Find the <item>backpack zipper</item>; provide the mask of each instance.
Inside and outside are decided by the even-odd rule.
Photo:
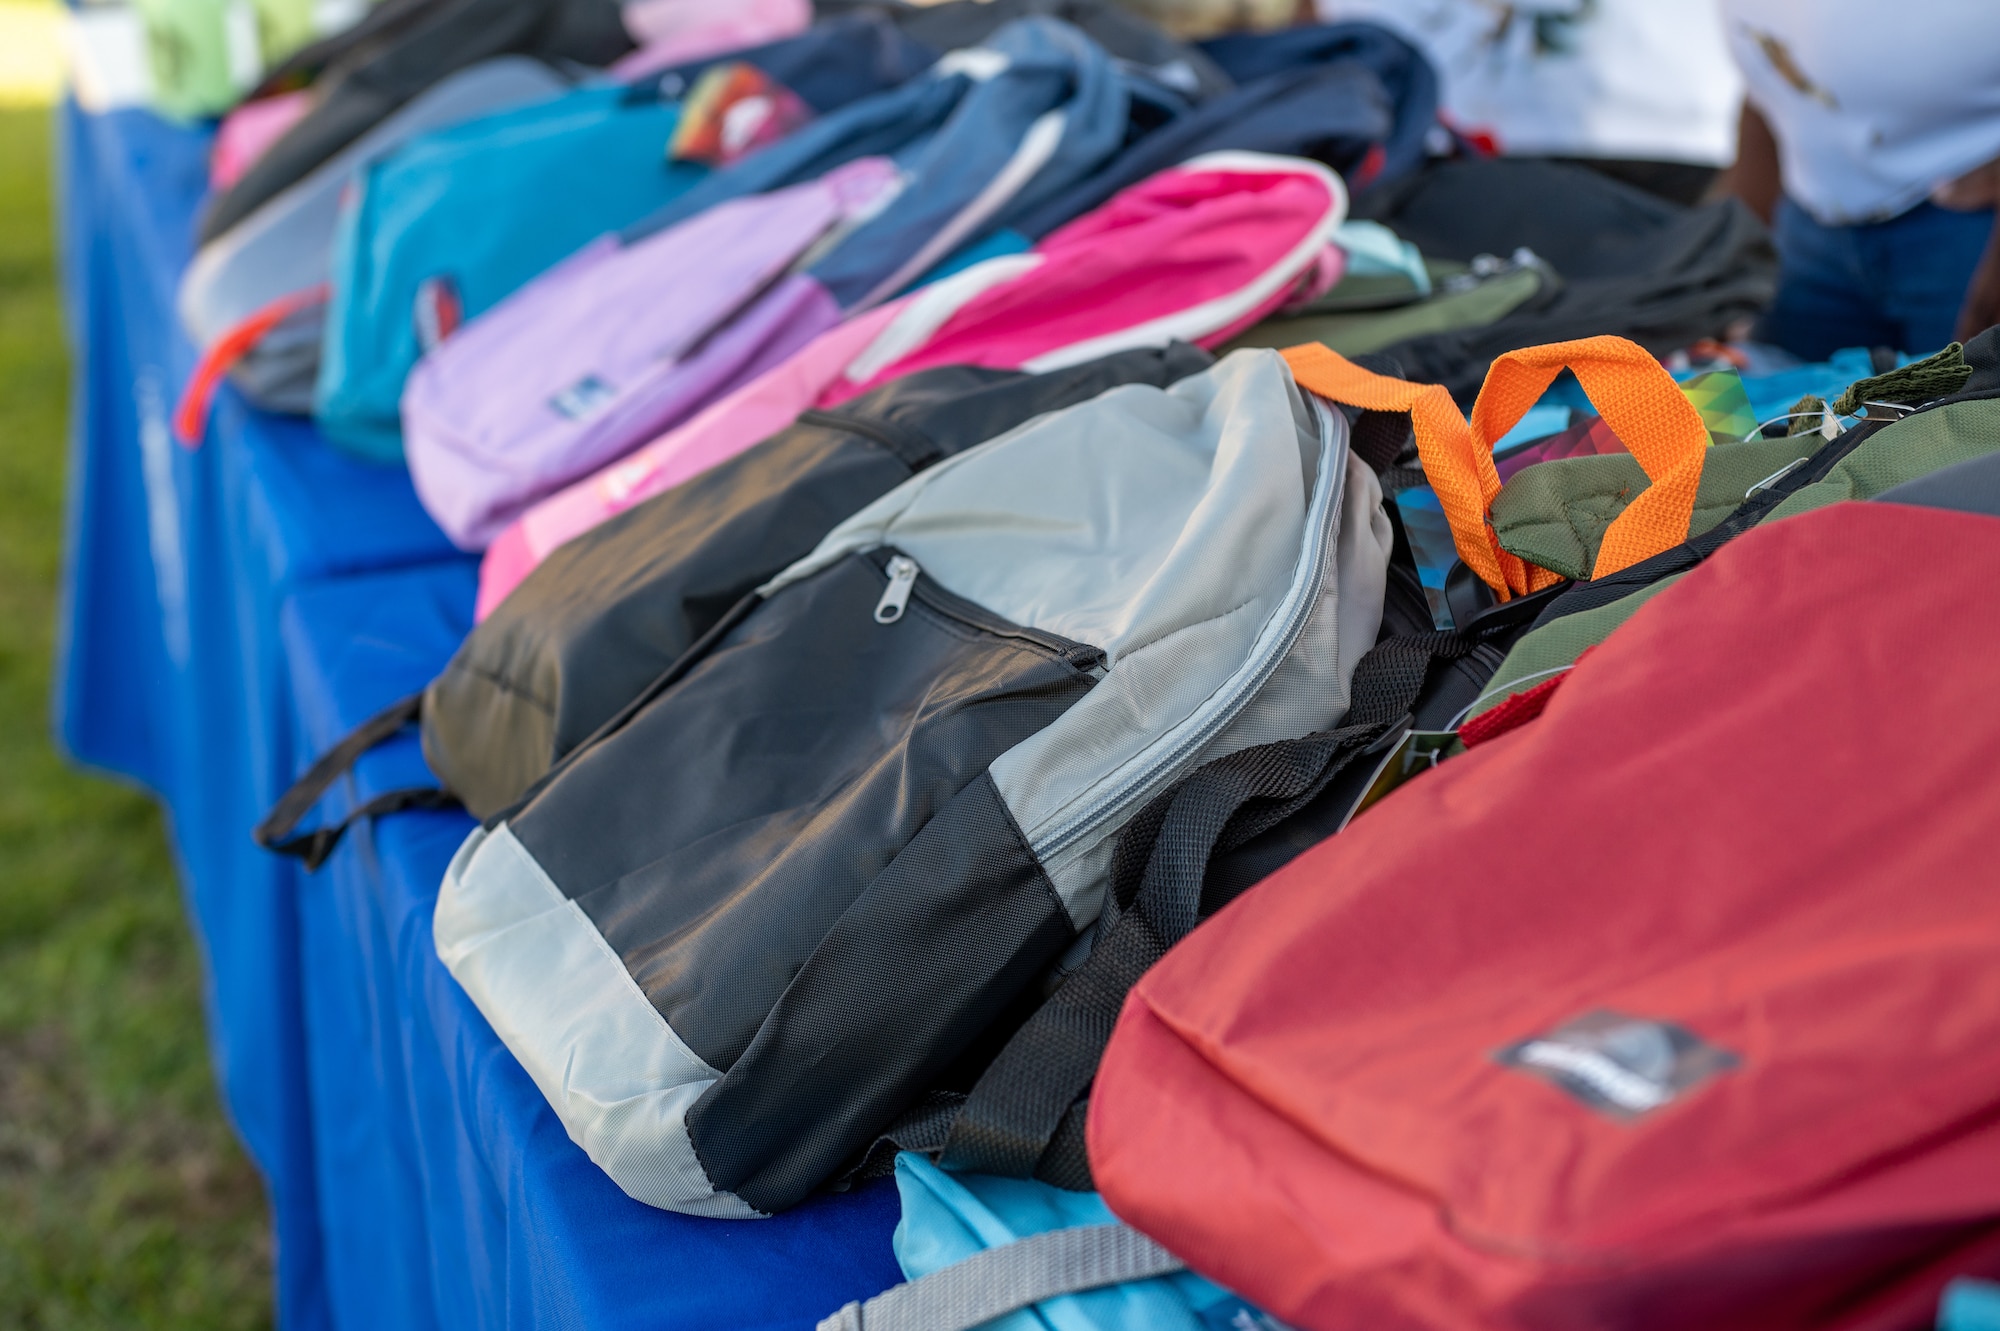
[[[1305,565],[1279,608],[1279,628],[1256,651],[1250,666],[1226,686],[1227,693],[1207,708],[1207,714],[1179,736],[1172,736],[1169,752],[1154,760],[1146,750],[1125,764],[1125,772],[1114,775],[1109,789],[1093,797],[1040,836],[1030,833],[1032,852],[1045,864],[1121,810],[1133,809],[1182,774],[1181,769],[1219,735],[1262,690],[1302,634],[1318,601],[1331,551],[1334,524],[1344,493],[1346,449],[1336,444],[1336,414],[1317,394],[1303,394],[1319,418],[1322,454],[1319,480],[1306,518],[1311,534],[1304,550]]]
[[[916,560],[890,547],[881,547],[870,557],[889,582],[873,613],[876,623],[890,626],[902,618],[911,599],[934,612],[989,636],[1018,640],[1065,661],[1079,671],[1089,671],[1103,666],[1104,650],[1057,635],[1015,624],[973,601],[946,590],[933,578],[924,577]]]
[[[873,617],[878,624],[892,624],[902,617],[920,571],[915,561],[904,555],[896,555],[890,560],[886,570],[890,580],[875,608]]]

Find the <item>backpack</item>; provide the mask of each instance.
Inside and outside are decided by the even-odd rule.
[[[569,86],[569,81],[540,60],[509,56],[470,66],[438,82],[198,251],[181,278],[176,307],[184,330],[203,355],[176,416],[184,442],[198,441],[206,421],[208,396],[224,371],[248,400],[261,409],[298,414],[309,412],[318,363],[329,259],[342,193],[360,170],[419,135],[500,111],[553,98]],[[243,331],[268,322],[268,330],[250,341]],[[241,347],[240,354],[224,365],[223,348]],[[290,305],[292,312],[270,323],[272,312]]]
[[[444,797],[436,792],[404,792],[338,824],[294,835],[297,824],[361,753],[408,724],[420,722],[426,760],[455,800],[483,819],[501,812],[622,709],[699,640],[737,600],[809,552],[836,523],[931,464],[1011,430],[1029,419],[1128,383],[1162,387],[1208,367],[1212,359],[1194,347],[1130,351],[1041,376],[971,367],[946,367],[910,376],[828,412],[809,412],[734,459],[630,509],[562,548],[482,621],[424,693],[397,703],[355,731],[304,775],[257,830],[259,843],[319,865],[355,820]]]
[[[516,805],[469,836],[449,867],[434,921],[439,956],[541,1088],[572,1137],[636,1200],[687,1213],[750,1217],[795,1205],[911,1106],[1097,917],[1115,833],[1153,793],[1213,755],[1329,726],[1344,710],[1352,664],[1376,635],[1390,534],[1371,471],[1348,455],[1345,418],[1299,392],[1276,353],[1244,352],[1163,390],[1131,385],[1037,420],[923,471],[835,527],[813,552],[736,604],[668,671]]]
[[[1397,360],[1413,380],[1442,384],[1458,396],[1475,392],[1493,359],[1506,350],[1597,335],[1619,334],[1661,355],[1706,337],[1725,337],[1730,324],[1760,311],[1775,291],[1776,257],[1764,227],[1736,199],[1687,210],[1580,166],[1530,159],[1474,158],[1446,161],[1370,192],[1356,215],[1386,224],[1426,255],[1465,263],[1526,249],[1562,278],[1496,321],[1415,336],[1378,349]]]
[[[979,46],[956,47],[929,72],[804,127],[782,141],[745,157],[624,231],[628,243],[685,220],[725,200],[801,183],[863,155],[893,155],[910,178],[909,197],[826,255],[820,278],[846,309],[871,306],[981,237],[1011,225],[1015,218],[1097,169],[1128,137],[1185,112],[1188,102],[1113,59],[1080,31],[1053,18],[1031,17],[1004,24]],[[976,10],[1001,10],[1001,4],[974,3]]]
[[[1252,1331],[1280,1331],[1237,1298],[1187,1270],[1178,1258],[1118,1221],[1095,1194],[1063,1191],[1030,1181],[946,1173],[912,1152],[895,1161],[895,1179],[903,1209],[891,1242],[908,1281],[864,1302],[847,1305],[820,1323],[821,1331],[851,1331],[888,1326],[922,1327],[927,1331],[968,1331],[983,1325],[994,1331],[1202,1331],[1223,1327]]]
[[[1552,689],[1538,715],[1405,784],[1204,926],[1137,984],[1111,1039],[1092,1096],[1087,1140],[1093,1175],[1113,1209],[1207,1274],[1301,1328],[1837,1328],[1854,1331],[1927,1326],[1949,1276],[2000,1272],[1999,1005],[1989,1000],[2000,940],[1986,846],[1996,815],[1988,683],[2000,636],[1993,615],[1966,612],[2000,573],[2000,521],[1893,504],[1841,504],[1745,534],[1650,602]]]
[[[482,564],[480,606],[483,615],[549,551],[601,521],[729,457],[768,431],[772,411],[784,420],[811,406],[830,407],[917,369],[957,363],[1049,371],[1134,346],[1159,346],[1177,339],[1210,345],[1239,322],[1282,300],[1313,272],[1346,205],[1339,180],[1315,162],[1221,153],[1191,161],[1134,188],[1024,255],[995,259],[940,280],[893,307],[878,307],[824,334],[788,361],[616,464],[539,502],[494,539]],[[1168,262],[1177,276],[1172,285],[1144,280]]]
[[[1645,601],[1738,536],[1766,522],[1792,517],[1843,500],[1881,498],[1948,484],[1941,478],[2000,450],[2000,414],[1992,405],[2000,393],[2000,330],[1987,330],[1959,351],[1955,346],[1928,359],[1851,385],[1831,406],[1862,409],[1868,414],[1829,440],[1819,428],[1804,428],[1792,436],[1756,441],[1766,451],[1764,461],[1737,474],[1755,473],[1760,479],[1734,489],[1740,497],[1721,520],[1691,525],[1689,541],[1608,576],[1577,582],[1544,607],[1495,672],[1493,685],[1468,712],[1473,717],[1504,704],[1515,690],[1558,674],[1629,618]]]
[[[402,455],[395,406],[408,371],[420,354],[533,276],[607,230],[686,189],[708,170],[698,163],[663,161],[662,150],[678,120],[678,106],[647,87],[586,87],[549,102],[498,115],[419,139],[365,170],[341,211],[332,254],[330,292],[313,415],[330,442],[367,459],[393,461]],[[515,206],[529,195],[563,198],[562,208]],[[495,215],[510,219],[505,228],[489,225]]]
[[[419,361],[404,390],[401,406],[406,455],[419,497],[448,536],[465,549],[480,550],[532,500],[611,461],[738,383],[781,362],[841,317],[822,287],[786,269],[830,232],[881,205],[899,181],[893,162],[880,157],[859,159],[806,184],[724,203],[627,247],[606,235],[526,285]]]
[[[1123,347],[1181,339],[1214,345],[1328,274],[1340,259],[1331,242],[1346,213],[1346,192],[1338,177],[1317,162],[1245,152],[1208,153],[1161,173],[1052,234],[1028,254],[995,259],[955,275],[918,294],[821,399],[830,403],[917,368],[964,361],[1053,368]],[[1147,273],[1172,272],[1173,283],[1147,282]]]
[[[228,189],[210,198],[198,221],[198,245],[215,239],[436,82],[465,67],[501,55],[523,55],[551,62],[603,66],[631,49],[616,0],[384,0],[365,18],[342,33],[305,48],[270,73],[251,97],[311,84],[316,98],[314,107]]]
[[[1038,239],[1109,200],[1120,191],[1158,172],[1215,151],[1249,151],[1314,158],[1334,168],[1348,184],[1358,185],[1370,175],[1380,143],[1392,134],[1391,100],[1376,72],[1358,60],[1340,60],[1274,75],[1216,97],[1135,142],[1100,171],[1017,221],[1014,228],[1024,237]]]
[[[1241,86],[1315,68],[1358,65],[1374,74],[1388,100],[1390,131],[1381,141],[1380,160],[1364,167],[1359,178],[1349,181],[1358,192],[1373,184],[1404,177],[1425,165],[1440,98],[1438,75],[1420,49],[1389,27],[1363,21],[1300,25],[1267,32],[1232,32],[1200,42],[1199,49]]]

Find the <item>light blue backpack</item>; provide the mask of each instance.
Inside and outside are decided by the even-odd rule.
[[[678,122],[678,106],[651,87],[596,86],[419,138],[366,170],[341,212],[334,243],[330,304],[313,412],[332,442],[367,457],[391,462],[401,458],[398,404],[406,375],[426,349],[585,243],[670,202],[705,176],[709,168],[692,162],[667,162],[665,148]]]
[[[894,1252],[909,1281],[864,1304],[850,1304],[820,1322],[820,1331],[965,1331],[976,1326],[982,1331],[1288,1331],[1280,1322],[1190,1271],[1157,1244],[1118,1222],[1098,1194],[1066,1191],[1035,1180],[945,1172],[920,1153],[902,1152],[894,1166],[903,1212],[893,1238]]]

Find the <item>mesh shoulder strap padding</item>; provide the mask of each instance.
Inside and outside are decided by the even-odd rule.
[[[301,859],[310,870],[319,868],[351,825],[381,814],[409,809],[444,809],[461,807],[458,798],[438,788],[407,788],[386,792],[364,803],[339,822],[293,836],[298,824],[339,778],[348,773],[363,754],[421,718],[422,694],[415,694],[398,701],[367,720],[316,761],[280,799],[252,833],[258,845],[273,852]]]
[[[1149,802],[1119,835],[1096,946],[1001,1051],[969,1094],[940,1156],[946,1168],[1032,1178],[1082,1190],[1091,1186],[1082,1144],[1084,1098],[1127,993],[1140,977],[1199,922],[1204,879],[1211,857],[1253,839],[1310,802],[1358,756],[1407,720],[1433,660],[1458,655],[1469,646],[1454,633],[1386,639],[1362,658],[1353,676],[1350,711],[1339,729],[1238,751],[1205,765]]]
[[[891,1289],[863,1303],[850,1303],[818,1324],[819,1331],[969,1331],[1006,1314],[1057,1297],[1181,1272],[1185,1264],[1152,1240],[1125,1225],[1116,1223],[1048,1231],[980,1252],[953,1265]]]
[[[1372,373],[1317,343],[1290,348],[1283,353],[1299,385],[1334,402],[1371,411],[1408,412],[1425,473],[1447,518],[1460,558],[1503,599],[1552,585],[1559,577],[1502,549],[1488,517],[1501,485],[1491,451],[1565,369],[1573,371],[1593,404],[1652,482],[1608,525],[1592,576],[1602,577],[1686,540],[1710,438],[1698,412],[1653,355],[1624,338],[1601,336],[1510,351],[1494,360],[1468,421],[1442,385],[1413,383]]]

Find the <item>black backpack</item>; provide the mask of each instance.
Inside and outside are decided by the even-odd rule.
[[[1510,350],[1601,334],[1624,335],[1658,355],[1727,332],[1730,323],[1757,314],[1776,292],[1776,256],[1764,226],[1736,199],[1687,209],[1583,167],[1533,159],[1470,158],[1450,160],[1370,192],[1357,202],[1356,216],[1384,223],[1427,256],[1469,263],[1483,254],[1506,258],[1525,247],[1561,276],[1512,313],[1490,324],[1410,338],[1383,349],[1416,381],[1441,383],[1462,399],[1477,392],[1494,357]]]
[[[318,866],[353,822],[395,809],[461,804],[480,819],[493,817],[525,797],[553,765],[592,736],[708,635],[746,595],[813,549],[829,529],[920,470],[1044,414],[1125,384],[1164,386],[1207,368],[1213,359],[1199,348],[1177,343],[1165,349],[1135,349],[1040,375],[967,366],[938,367],[900,378],[831,411],[808,411],[786,429],[730,460],[613,518],[555,550],[477,627],[425,693],[400,701],[356,729],[302,777],[255,832],[258,843]],[[420,724],[426,760],[446,788],[393,791],[365,804],[341,823],[295,835],[297,823],[360,755],[409,724]]]

